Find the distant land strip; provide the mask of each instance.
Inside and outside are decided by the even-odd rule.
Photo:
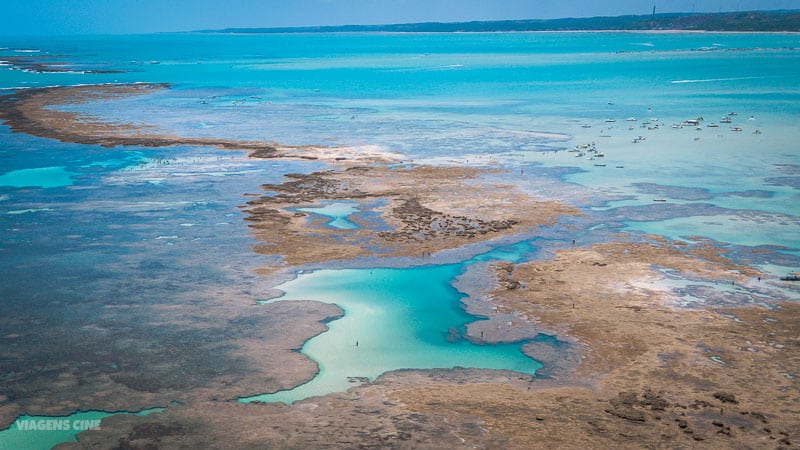
[[[599,30],[620,31],[717,31],[740,32],[800,32],[800,10],[776,10],[770,11],[727,12],[715,13],[668,13],[644,15],[630,15],[610,17],[511,20],[458,22],[448,23],[431,22],[377,25],[355,25],[265,28],[231,28],[215,30],[198,30],[207,33],[239,33],[243,34],[266,33],[311,33],[334,32],[493,32],[520,31],[595,31]]]

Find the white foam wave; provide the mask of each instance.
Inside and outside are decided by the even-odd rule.
[[[740,77],[720,78],[698,79],[676,80],[672,80],[668,83],[673,84],[678,84],[701,83],[705,83],[725,81],[738,81],[743,80],[764,79],[769,77]]]
[[[38,212],[42,212],[53,211],[53,209],[49,208],[33,208],[29,209],[15,210],[7,211],[6,214],[11,215],[18,215],[31,213]]]

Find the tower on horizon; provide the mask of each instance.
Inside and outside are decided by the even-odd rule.
[[[651,30],[654,29],[656,9],[656,3],[654,3],[651,19]]]

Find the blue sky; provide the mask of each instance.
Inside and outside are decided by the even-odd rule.
[[[119,33],[142,33],[164,31],[182,31],[236,27],[270,27],[357,24],[377,24],[434,21],[446,22],[475,20],[532,19],[650,13],[654,1],[659,12],[709,12],[766,9],[800,9],[800,0],[4,0],[0,0],[0,15],[3,19],[2,35],[41,35]]]

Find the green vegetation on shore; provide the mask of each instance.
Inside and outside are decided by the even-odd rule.
[[[491,32],[514,31],[580,31],[603,30],[629,31],[645,30],[720,31],[760,32],[800,32],[800,10],[778,10],[776,11],[759,11],[712,13],[675,13],[648,15],[631,15],[612,17],[570,18],[542,20],[535,19],[523,20],[480,21],[445,23],[434,22],[378,25],[356,25],[268,28],[231,28],[219,30],[204,30],[204,32],[243,33],[302,33],[325,32]]]

